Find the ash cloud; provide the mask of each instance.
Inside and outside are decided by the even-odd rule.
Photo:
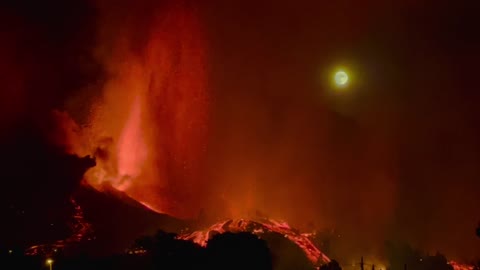
[[[215,2],[204,7],[212,50],[212,89],[216,101],[213,107],[209,149],[210,172],[214,191],[224,197],[224,205],[242,214],[243,206],[251,206],[276,217],[282,217],[295,225],[311,221],[320,227],[335,227],[340,233],[338,255],[344,258],[357,258],[366,253],[382,254],[384,239],[399,239],[431,252],[440,251],[453,258],[474,258],[479,251],[480,245],[473,232],[479,218],[478,171],[475,165],[479,161],[478,129],[474,123],[480,112],[472,100],[476,100],[475,83],[468,80],[476,66],[478,40],[471,35],[474,15],[466,2],[460,2],[450,7],[429,1],[388,5],[373,0],[361,5],[354,3],[319,3],[310,1],[275,3],[269,0],[254,4],[248,1],[236,1],[227,3]],[[331,95],[325,84],[318,85],[319,80],[329,80],[324,74],[339,64],[350,65],[359,81],[344,95]]]
[[[203,199],[201,176],[199,172],[207,125],[208,94],[205,88],[206,82],[205,57],[206,51],[199,22],[194,11],[187,2],[175,1],[145,1],[138,3],[127,1],[100,1],[95,3],[98,14],[96,29],[96,45],[92,53],[101,65],[103,73],[102,79],[79,95],[90,92],[97,95],[89,105],[90,109],[84,123],[80,137],[70,142],[78,153],[83,152],[98,156],[98,166],[85,174],[87,181],[94,186],[101,187],[103,182],[110,182],[113,186],[157,211],[181,217],[190,217],[198,215],[198,201]],[[70,104],[74,107],[84,100],[74,96]],[[110,141],[108,148],[101,147],[106,137]]]
[[[155,114],[164,124],[151,137],[176,137],[173,141],[155,141],[154,149],[160,153],[154,163],[172,188],[166,190],[164,182],[151,194],[190,210],[188,215],[195,215],[202,207],[212,219],[247,215],[257,210],[271,217],[284,219],[301,228],[335,228],[339,235],[333,257],[356,258],[367,253],[381,254],[385,239],[401,239],[429,251],[439,250],[454,258],[470,258],[479,253],[480,247],[474,233],[479,217],[479,149],[477,121],[479,115],[475,83],[478,41],[473,36],[471,8],[461,2],[449,7],[429,2],[388,5],[373,0],[362,5],[352,2],[345,5],[308,1],[279,3],[271,1],[213,1],[198,3],[183,1],[122,1],[48,1],[33,5],[18,0],[1,5],[0,70],[4,87],[0,93],[0,125],[8,131],[26,119],[43,127],[55,107],[65,133],[54,132],[53,140],[69,152],[93,154],[102,161],[114,157],[121,128],[108,119],[125,119],[132,98],[124,88],[139,86],[147,90],[151,83],[170,89],[155,106],[162,109],[165,101],[188,96],[193,92],[177,90],[177,84],[186,89],[204,87],[208,93],[207,105],[186,101],[169,103],[165,111],[185,111],[181,114]],[[320,77],[339,62],[350,64],[362,80],[348,97],[331,95],[325,85],[317,82],[328,78]],[[184,131],[182,127],[199,113],[210,121],[200,133]],[[172,153],[177,153],[196,167],[186,176]],[[193,136],[201,139],[193,145],[202,149],[199,155],[190,155],[185,145]],[[189,20],[181,8],[198,10],[198,25]],[[95,118],[97,111],[114,111],[107,120]],[[208,55],[198,55],[204,50],[204,41],[208,41]],[[106,127],[107,132],[97,132],[93,124]],[[145,69],[159,76],[145,76]]]

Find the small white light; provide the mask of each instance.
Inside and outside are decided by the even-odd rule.
[[[348,83],[349,79],[348,75],[345,71],[341,70],[340,70],[336,72],[334,77],[335,83],[339,86],[344,86]]]

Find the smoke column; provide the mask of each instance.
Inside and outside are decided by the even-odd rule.
[[[337,228],[342,249],[327,255],[337,258],[377,253],[388,238],[419,239],[417,245],[431,250],[443,244],[440,251],[460,250],[474,254],[477,239],[469,238],[478,218],[475,206],[477,180],[475,130],[468,131],[469,137],[451,133],[446,118],[459,125],[459,132],[473,123],[474,116],[449,104],[453,99],[446,95],[442,102],[435,98],[439,91],[424,92],[438,76],[427,79],[417,57],[404,64],[405,48],[397,44],[412,44],[411,55],[418,55],[416,45],[403,27],[403,14],[396,17],[386,26],[396,39],[384,35],[385,29],[377,27],[386,14],[400,14],[397,9],[371,3],[367,13],[359,13],[356,5],[347,13],[339,14],[339,5],[309,1],[304,4],[263,2],[254,4],[243,1],[208,1],[196,5],[205,9],[201,20],[186,1],[98,1],[97,41],[94,53],[104,72],[102,80],[94,82],[87,91],[94,102],[71,102],[75,104],[88,104],[89,117],[79,121],[81,134],[71,134],[71,151],[80,155],[95,155],[98,166],[86,173],[86,181],[99,189],[108,184],[157,211],[180,217],[196,217],[202,208],[214,219],[243,218],[258,210],[271,218],[285,220],[295,227]],[[343,51],[352,51],[351,56],[367,66],[358,69],[368,71],[384,70],[384,80],[371,79],[345,107],[322,96],[314,70],[336,62]],[[431,140],[433,130],[453,145],[457,157],[469,152],[465,159],[449,160],[435,150],[445,142]],[[422,54],[437,58],[431,44],[426,44]],[[459,171],[465,172],[465,185],[456,185]],[[404,70],[414,70],[421,78],[405,74]],[[467,218],[457,209],[470,208]],[[412,108],[410,100],[419,100],[424,100]],[[459,236],[470,241],[465,245],[457,240]],[[450,77],[452,70],[445,69],[445,77]],[[381,66],[390,62],[397,67]],[[438,159],[438,164],[426,162]],[[203,24],[208,33],[202,31]]]
[[[205,49],[200,28],[193,12],[180,2],[176,3],[166,1],[159,4],[145,3],[134,6],[125,6],[127,2],[119,2],[117,6],[104,2],[98,6],[100,17],[99,26],[98,46],[95,53],[105,70],[105,79],[91,91],[97,90],[101,92],[100,96],[95,98],[88,118],[79,135],[70,137],[75,152],[79,155],[93,155],[96,159],[98,165],[86,173],[85,178],[89,184],[101,190],[106,185],[122,191],[156,211],[180,217],[191,217],[198,214],[199,209],[191,206],[197,205],[198,177],[202,152],[205,147],[205,138],[207,127],[207,102],[205,60]]]
[[[183,218],[194,218],[204,209],[208,219],[215,221],[226,218],[246,218],[259,212],[272,218],[284,220],[301,229],[336,228],[343,232],[364,231],[362,237],[346,235],[346,239],[355,238],[362,245],[352,244],[356,249],[351,254],[370,245],[366,240],[378,235],[378,229],[388,217],[393,200],[390,174],[376,169],[378,165],[375,159],[380,153],[388,163],[388,154],[377,152],[384,148],[382,143],[371,141],[368,146],[361,143],[368,137],[364,129],[352,125],[346,120],[318,107],[305,93],[294,93],[293,89],[299,89],[296,81],[283,74],[295,74],[294,66],[278,65],[273,60],[284,53],[250,33],[256,33],[246,21],[240,29],[227,29],[221,36],[235,36],[233,40],[258,40],[254,43],[245,42],[229,52],[221,48],[208,58],[216,84],[207,88],[207,50],[201,26],[193,9],[183,2],[144,2],[133,5],[130,1],[108,2],[99,3],[98,39],[95,54],[105,71],[104,80],[84,91],[93,93],[89,116],[84,122],[78,135],[69,136],[73,151],[81,156],[94,155],[98,165],[87,172],[85,178],[89,184],[101,190],[107,185],[124,192],[155,211]],[[264,74],[286,79],[280,83],[266,87],[262,80]],[[245,66],[244,60],[258,54],[274,56],[263,59],[255,59],[254,67]],[[374,196],[384,202],[380,206],[368,198]],[[385,186],[381,194],[370,191]],[[275,65],[279,74],[270,72]],[[216,43],[228,44],[227,40]]]

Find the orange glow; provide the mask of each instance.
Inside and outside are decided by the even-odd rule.
[[[450,261],[449,263],[453,268],[455,270],[473,270],[476,268],[473,265],[461,264],[457,262],[453,261]]]
[[[90,240],[93,233],[92,226],[84,218],[84,214],[81,208],[72,197],[70,200],[74,207],[74,211],[73,222],[70,223],[70,228],[72,231],[72,235],[66,239],[62,239],[55,242],[51,244],[44,244],[36,245],[32,246],[25,250],[25,254],[30,256],[37,255],[52,255],[60,250],[73,243],[78,243],[85,240]]]
[[[315,264],[320,263],[327,263],[331,260],[315,246],[309,238],[309,234],[298,233],[285,222],[273,220],[272,219],[250,220],[239,219],[237,220],[228,220],[216,223],[205,230],[181,235],[177,238],[185,240],[190,240],[204,247],[206,246],[211,234],[230,232],[243,232],[248,231],[260,237],[264,232],[274,232],[282,235],[294,243],[303,250],[310,261]]]
[[[155,211],[185,218],[196,216],[199,210],[195,201],[198,197],[195,192],[200,157],[204,148],[207,125],[207,100],[204,59],[205,47],[202,42],[201,31],[193,13],[178,5],[162,11],[148,26],[147,41],[140,50],[134,48],[133,33],[117,33],[121,27],[107,30],[114,32],[116,39],[104,41],[98,49],[99,58],[103,61],[108,73],[108,79],[102,87],[102,97],[93,105],[87,127],[82,129],[81,136],[71,136],[74,152],[81,156],[90,155],[95,157],[97,165],[85,174],[86,182],[96,188],[101,190],[104,185],[110,185]]]
[[[140,176],[142,166],[147,160],[148,156],[148,152],[141,126],[141,114],[142,112],[140,100],[137,96],[134,101],[127,120],[119,138],[117,164],[119,177],[112,183],[114,187],[122,191],[128,190],[132,183],[130,180]],[[124,179],[123,177],[128,177],[128,179]]]
[[[163,6],[144,21],[134,17],[130,20],[114,19],[110,7],[100,8],[100,20],[97,56],[107,74],[100,84],[92,88],[101,94],[89,108],[90,114],[84,125],[80,125],[81,134],[68,134],[70,151],[80,156],[90,155],[95,157],[97,165],[84,175],[85,182],[99,190],[109,186],[121,191],[152,210],[181,218],[197,218],[201,212],[208,221],[224,218],[245,218],[255,211],[265,212],[270,217],[289,221],[293,226],[305,229],[343,226],[340,230],[367,228],[360,236],[363,244],[379,233],[377,229],[391,214],[394,187],[389,170],[385,169],[389,159],[384,143],[376,138],[362,147],[339,151],[329,143],[338,134],[328,131],[328,115],[319,119],[312,117],[318,109],[295,102],[283,104],[277,120],[267,101],[250,102],[252,91],[236,91],[222,88],[222,84],[216,86],[211,127],[208,120],[210,106],[207,86],[206,49],[200,24],[192,12],[179,2],[170,7]],[[382,193],[371,196],[371,188],[382,189]],[[354,153],[359,164],[350,161],[350,153]],[[216,59],[212,57],[212,66],[218,68]],[[371,203],[371,199],[382,201],[379,205]],[[352,184],[350,180],[354,173],[357,179]],[[358,207],[353,212],[352,203]]]

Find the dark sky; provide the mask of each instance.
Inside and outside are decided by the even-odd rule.
[[[395,3],[380,1],[231,1],[212,0],[189,4],[196,10],[203,25],[208,46],[209,90],[211,97],[209,134],[206,173],[211,179],[206,185],[214,191],[221,191],[245,204],[253,196],[253,206],[274,216],[282,216],[301,227],[309,222],[338,229],[353,246],[349,252],[355,255],[366,248],[377,250],[385,239],[402,239],[429,251],[439,250],[453,257],[471,257],[480,253],[479,239],[475,237],[475,228],[480,218],[480,168],[480,132],[477,121],[480,114],[477,76],[480,39],[475,1],[399,1]],[[115,27],[120,14],[130,14],[133,26],[142,29],[148,22],[143,13],[153,7],[161,11],[163,5],[149,1],[125,1],[102,1],[102,13],[93,1],[44,1],[34,4],[29,1],[4,1],[0,6],[0,77],[2,84],[0,95],[0,122],[4,147],[26,129],[45,130],[48,113],[54,108],[68,109],[70,114],[82,118],[95,95],[89,87],[105,80],[101,64],[94,57],[95,48],[99,47],[98,30],[106,12]],[[336,93],[329,85],[329,73],[338,65],[348,66],[353,76],[350,86],[343,93]],[[1,147],[6,151],[3,158],[28,156],[30,150]],[[28,178],[13,183],[6,178],[7,186],[28,185],[35,179]],[[10,158],[4,167],[9,168],[18,159]],[[28,168],[30,164],[26,162],[18,166]]]

